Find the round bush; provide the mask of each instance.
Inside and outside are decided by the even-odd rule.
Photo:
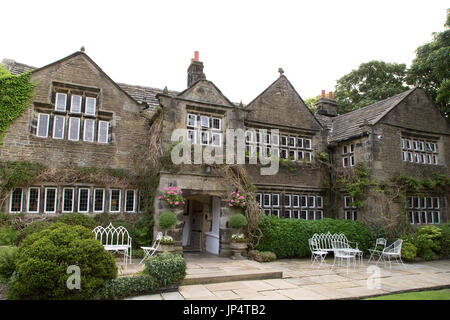
[[[158,224],[160,229],[165,230],[175,226],[177,222],[177,219],[174,213],[170,211],[164,211],[159,217]]]
[[[16,259],[16,272],[11,279],[7,293],[7,299],[90,299],[95,292],[104,286],[105,281],[115,278],[117,274],[117,268],[111,254],[104,250],[100,242],[94,239],[91,230],[79,225],[72,226],[60,223],[54,223],[48,228],[36,233],[31,234],[22,241]],[[72,290],[67,287],[67,281],[70,276],[72,280],[74,273],[67,273],[69,266],[78,266],[80,270],[81,288]]]
[[[28,224],[25,228],[21,230],[16,242],[18,246],[23,240],[25,238],[29,235],[43,230],[49,227],[50,227],[51,223],[46,221],[38,220],[39,221],[34,221]]]
[[[402,245],[401,256],[403,260],[409,261],[413,261],[415,258],[417,254],[417,249],[412,243],[408,242],[403,242]]]
[[[146,261],[145,268],[145,273],[151,276],[155,281],[155,285],[159,288],[172,285],[181,282],[185,278],[186,274],[186,264],[184,260],[181,255],[177,254],[172,254],[168,252],[165,252],[160,255],[155,257],[155,256]]]
[[[17,254],[18,248],[16,247],[2,247],[4,248],[0,248],[0,280],[5,280],[9,279],[15,270],[15,259]]]
[[[91,217],[87,215],[80,213],[67,213],[55,219],[55,222],[59,222],[64,223],[68,225],[78,225],[83,226],[89,229],[90,230],[94,229],[96,225],[95,220]]]
[[[246,217],[242,214],[238,213],[230,217],[229,221],[229,225],[231,228],[238,229],[242,228],[248,224]]]

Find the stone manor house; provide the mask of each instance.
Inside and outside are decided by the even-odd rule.
[[[36,84],[33,99],[28,109],[9,127],[0,147],[0,161],[24,160],[40,162],[51,168],[82,167],[110,168],[134,171],[146,159],[152,132],[152,115],[159,113],[162,117],[160,147],[166,151],[172,146],[171,135],[174,129],[187,129],[186,139],[195,145],[221,147],[226,144],[226,129],[241,129],[245,131],[245,155],[268,154],[277,156],[281,159],[278,174],[262,176],[259,165],[244,165],[257,189],[257,198],[264,213],[291,219],[320,219],[327,217],[362,220],[382,214],[387,210],[402,212],[405,222],[414,226],[447,222],[449,209],[449,195],[427,191],[407,195],[406,200],[390,202],[387,207],[380,199],[375,188],[369,189],[362,207],[357,207],[346,191],[334,189],[336,174],[349,174],[360,164],[364,164],[372,179],[385,182],[399,173],[422,180],[438,173],[449,176],[450,150],[449,123],[421,88],[415,88],[349,113],[338,115],[336,102],[322,91],[322,97],[317,101],[315,114],[311,112],[280,68],[278,77],[252,101],[245,105],[231,102],[205,75],[197,52],[188,69],[186,89],[182,92],[118,83],[113,80],[82,50],[40,68],[36,68],[5,58],[2,63],[13,75],[31,70],[31,81]],[[162,169],[159,176],[159,185],[155,200],[155,219],[163,208],[157,197],[170,185],[182,188],[186,204],[177,214],[179,222],[172,234],[178,245],[185,249],[223,255],[230,254],[228,219],[231,213],[227,200],[233,190],[204,164],[192,166],[178,172]],[[3,203],[0,212],[21,213],[38,217],[73,212],[88,214],[108,213],[115,214],[129,213],[139,215],[139,191],[122,185],[94,184],[86,182],[66,183],[39,181],[31,185],[13,190]],[[277,128],[279,135],[267,134]]]

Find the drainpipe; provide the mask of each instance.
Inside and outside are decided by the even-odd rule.
[[[329,173],[329,184],[330,204],[335,205],[333,188],[332,173],[332,169],[333,163],[332,158],[333,160],[333,153],[332,148],[328,148],[328,153],[330,162]],[[333,213],[333,218],[337,218],[335,213]]]

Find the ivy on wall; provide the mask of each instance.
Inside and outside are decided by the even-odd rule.
[[[34,86],[30,81],[31,72],[27,72],[19,75],[11,75],[4,67],[0,66],[0,144],[10,124],[22,114],[27,108],[32,97]]]

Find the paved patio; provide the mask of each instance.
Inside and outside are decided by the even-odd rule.
[[[398,292],[443,287],[450,287],[450,260],[444,260],[407,264],[403,267],[399,265],[393,264],[392,268],[382,266],[378,268],[364,260],[363,265],[358,264],[355,269],[350,268],[348,274],[345,267],[331,269],[329,265],[320,267],[312,266],[309,259],[283,259],[268,263],[260,263],[248,260],[233,260],[226,258],[204,255],[188,255],[185,257],[187,264],[187,277],[201,274],[206,275],[230,274],[243,272],[282,271],[282,277],[273,279],[230,281],[226,282],[180,285],[178,292],[172,292],[129,298],[136,300],[225,300],[237,299],[250,300],[254,299],[261,300],[313,300],[336,299],[355,299]],[[333,263],[331,258],[327,263]]]

